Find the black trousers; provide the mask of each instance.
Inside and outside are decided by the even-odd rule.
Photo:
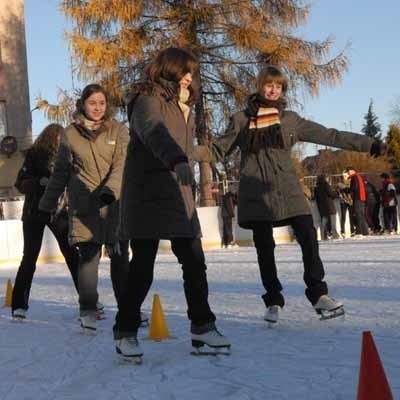
[[[79,255],[79,264],[78,277],[79,297],[80,311],[81,315],[93,314],[97,311],[98,291],[98,268],[101,256],[102,244],[90,242],[78,243]],[[129,268],[129,241],[119,241],[120,254],[116,253],[109,254],[110,258],[110,269],[111,279],[115,297],[118,303],[121,296],[122,289],[125,285],[128,278]]]
[[[344,234],[345,232],[346,213],[348,212],[349,220],[350,232],[353,233],[355,229],[354,218],[352,207],[349,204],[341,202],[343,203],[340,203],[341,211],[340,226],[341,224],[341,233]]]
[[[383,210],[384,228],[389,231],[392,232],[392,231],[396,232],[397,230],[397,205],[393,206],[384,207]]]
[[[353,207],[353,211],[355,226],[355,233],[358,234],[367,235],[369,234],[368,225],[366,221],[365,212],[365,202],[360,200],[354,200]]]
[[[223,245],[227,246],[231,243],[233,242],[234,238],[233,239],[233,234],[232,217],[222,217],[223,225],[223,232],[222,239]]]
[[[36,267],[36,263],[40,252],[45,226],[47,225],[54,235],[71,274],[75,287],[78,291],[78,262],[79,256],[76,248],[70,246],[68,242],[68,220],[62,216],[53,221],[49,222],[33,221],[23,221],[23,234],[24,240],[23,257],[15,279],[12,300],[12,310],[20,308],[27,310],[29,306],[29,298],[31,286]]]
[[[311,215],[303,215],[287,219],[288,223],[293,229],[297,241],[301,247],[303,258],[304,271],[303,278],[306,285],[306,289],[305,293],[307,297],[312,304],[316,303],[321,295],[327,294],[328,290],[327,284],[323,281],[324,275],[324,268],[320,258],[317,237],[313,222]],[[284,306],[284,298],[281,292],[282,286],[278,278],[277,269],[274,255],[275,243],[273,236],[273,228],[272,223],[261,221],[253,224],[253,238],[257,253],[262,283],[266,291],[262,297],[266,306],[275,305]]]
[[[159,244],[159,239],[132,239],[131,243],[133,255],[129,265],[129,277],[122,296],[119,302],[119,307],[114,326],[114,335],[115,339],[137,335],[136,334],[141,322],[140,315],[140,310],[153,281],[155,260]],[[189,319],[195,327],[214,323],[216,318],[210,308],[208,301],[208,288],[205,259],[200,238],[176,238],[171,240],[172,250],[182,267],[183,274],[184,290],[188,308],[187,313]]]

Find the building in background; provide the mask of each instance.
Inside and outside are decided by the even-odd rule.
[[[31,120],[28,79],[24,11],[24,0],[0,0],[0,198],[14,196],[13,184],[23,159],[22,151],[28,148],[32,144]]]

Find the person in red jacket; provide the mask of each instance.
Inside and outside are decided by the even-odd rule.
[[[343,172],[343,176],[345,180],[350,179],[350,194],[352,198],[353,202],[353,210],[355,226],[355,236],[359,236],[362,235],[366,236],[369,234],[368,225],[366,221],[365,215],[366,197],[366,192],[363,178],[355,171],[353,167],[347,167]]]

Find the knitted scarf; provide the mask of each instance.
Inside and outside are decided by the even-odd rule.
[[[105,121],[103,119],[99,121],[93,121],[88,119],[81,113],[77,113],[73,115],[74,119],[74,125],[80,134],[87,139],[92,141],[96,141],[97,137],[102,133],[103,129],[101,129]]]
[[[257,153],[262,149],[273,148],[280,149],[284,149],[284,144],[281,130],[280,119],[280,115],[285,105],[284,101],[270,101],[257,93],[250,96],[248,100],[248,106],[245,112],[249,118],[249,125],[248,130],[250,143],[249,144],[250,152]]]

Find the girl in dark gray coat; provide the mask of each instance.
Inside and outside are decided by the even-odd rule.
[[[188,307],[187,313],[191,323],[192,344],[198,348],[205,344],[213,348],[230,347],[229,341],[215,329],[215,317],[208,303],[208,287],[205,261],[201,241],[201,230],[195,207],[192,189],[193,178],[189,160],[193,148],[194,132],[194,124],[191,108],[195,93],[191,85],[194,76],[198,67],[197,60],[189,53],[179,48],[168,48],[160,53],[146,70],[146,82],[135,87],[128,109],[130,121],[130,140],[124,172],[121,196],[121,232],[122,238],[131,240],[133,255],[130,265],[129,285],[123,307],[120,307],[114,328],[117,350],[125,357],[141,357],[142,351],[137,341],[137,332],[140,322],[140,308],[152,284],[154,265],[160,239],[171,240],[172,250],[182,265],[185,295]]]
[[[342,304],[328,296],[328,288],[324,280],[324,268],[319,255],[318,244],[309,205],[304,195],[291,158],[291,148],[298,141],[311,142],[356,151],[370,151],[373,141],[366,136],[326,128],[314,122],[303,119],[295,112],[285,110],[284,98],[288,85],[286,78],[277,67],[270,66],[261,70],[257,79],[257,92],[249,97],[246,109],[233,115],[225,136],[216,140],[213,146],[214,154],[221,160],[238,146],[241,151],[241,166],[238,196],[238,222],[241,227],[253,230],[253,238],[257,252],[262,282],[266,292],[262,297],[267,308],[265,319],[272,322],[277,322],[279,308],[284,306],[281,283],[278,278],[274,255],[275,244],[273,234],[273,226],[290,225],[302,250],[304,267],[304,276],[307,297],[318,313],[323,313],[327,317],[333,317],[344,312]],[[372,147],[379,150],[379,146]]]

